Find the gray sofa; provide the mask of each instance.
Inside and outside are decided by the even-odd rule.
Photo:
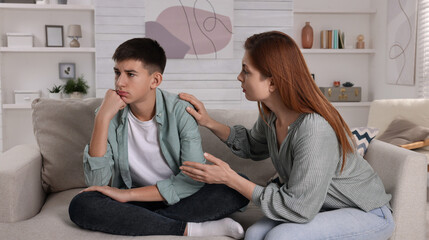
[[[82,151],[85,144],[89,141],[94,117],[94,109],[101,104],[101,99],[67,100],[37,99],[33,104],[33,116],[34,132],[39,146],[27,145],[17,146],[1,154],[0,167],[0,239],[139,239],[181,239],[181,236],[162,236],[134,237],[118,236],[84,230],[80,229],[70,221],[67,210],[70,200],[85,186],[82,165]],[[392,239],[425,239],[426,177],[425,165],[426,161],[425,156],[417,153],[375,140],[370,145],[365,157],[379,174],[385,184],[387,191],[393,195],[392,204],[397,228]],[[264,184],[276,173],[269,159],[258,162],[241,159],[233,155],[220,140],[206,129],[200,129],[202,137],[204,150],[226,161],[237,171],[245,174],[252,180],[259,184]],[[208,110],[212,117],[228,125],[242,124],[250,128],[258,115],[257,109],[253,110]],[[251,203],[244,212],[235,213],[231,217],[240,222],[246,228],[262,216],[261,211]],[[231,239],[227,237],[206,237],[194,239]]]

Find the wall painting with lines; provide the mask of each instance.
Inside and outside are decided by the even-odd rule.
[[[167,58],[174,59],[198,59],[202,58],[206,59],[233,58],[233,39],[232,35],[233,17],[233,0],[147,0],[145,7],[145,35],[158,41],[166,52]]]
[[[387,83],[398,85],[414,85],[415,61],[416,29],[417,7],[417,0],[388,0],[387,19]]]

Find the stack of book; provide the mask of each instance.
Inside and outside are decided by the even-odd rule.
[[[344,49],[345,47],[345,34],[339,30],[323,30],[321,31],[320,40],[320,48],[325,49]]]

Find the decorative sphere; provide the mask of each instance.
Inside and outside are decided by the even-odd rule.
[[[357,40],[359,41],[363,41],[364,39],[364,37],[361,33],[359,36],[358,34]]]

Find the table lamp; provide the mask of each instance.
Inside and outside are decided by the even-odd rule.
[[[79,25],[69,25],[68,28],[68,37],[72,38],[73,39],[70,43],[70,47],[80,47],[80,43],[78,42],[78,38],[82,37],[81,28],[81,26]]]

